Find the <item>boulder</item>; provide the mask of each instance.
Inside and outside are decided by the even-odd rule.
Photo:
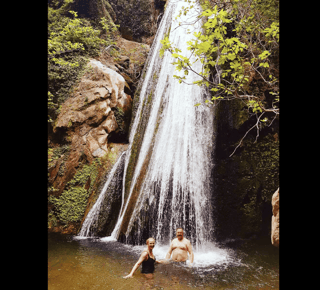
[[[272,209],[273,213],[271,227],[271,241],[273,246],[279,247],[279,187],[276,192],[273,194],[272,199]]]
[[[132,103],[131,96],[126,94],[124,91],[125,86],[127,85],[125,80],[120,74],[105,66],[99,61],[91,59],[89,65],[92,71],[85,75],[76,89],[73,96],[64,102],[61,108],[59,116],[57,118],[54,131],[64,128],[64,129],[69,130],[79,127],[82,136],[88,134],[90,130],[97,128],[89,135],[92,137],[84,138],[84,141],[88,140],[92,153],[97,150],[98,143],[100,149],[106,151],[107,136],[118,129],[118,124],[113,112],[116,108],[120,108],[125,114],[130,114]],[[93,132],[99,132],[99,137]]]

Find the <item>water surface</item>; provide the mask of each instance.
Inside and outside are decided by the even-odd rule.
[[[135,272],[133,279],[123,279],[131,270],[145,246],[137,246],[127,245],[114,241],[105,241],[101,239],[90,238],[82,239],[69,235],[64,235],[49,233],[48,238],[48,290],[95,289],[112,289],[116,290],[137,289],[247,289],[279,289],[279,250],[265,241],[258,243],[246,241],[231,241],[223,246],[211,245],[207,252],[195,252],[195,260],[192,268],[174,264],[157,264],[153,281],[147,281],[144,275],[140,273],[141,267]],[[155,245],[154,253],[157,259],[163,259],[168,247]]]

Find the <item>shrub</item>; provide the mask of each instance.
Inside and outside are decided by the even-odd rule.
[[[101,46],[113,44],[113,39],[114,33],[117,28],[114,24],[111,19],[101,18],[100,22],[102,30],[93,28],[88,20],[78,18],[77,12],[69,10],[70,6],[74,0],[65,0],[61,3],[53,2],[48,6],[48,100],[49,122],[53,123],[59,111],[61,103],[65,101],[70,95],[72,88],[80,78],[85,70],[86,65],[89,56],[99,55]],[[104,40],[100,35],[104,32]]]

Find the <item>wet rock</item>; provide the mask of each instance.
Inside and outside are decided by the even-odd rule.
[[[271,226],[272,224],[271,233],[271,241],[274,246],[279,247],[279,187],[276,192],[273,194],[272,199],[272,207],[273,207],[272,211],[273,211],[272,221]]]
[[[111,181],[108,189],[106,193],[100,209],[98,221],[97,220],[95,232],[97,236],[103,237],[111,235],[113,229],[114,229],[121,206],[122,192],[124,165],[125,158],[122,158]]]

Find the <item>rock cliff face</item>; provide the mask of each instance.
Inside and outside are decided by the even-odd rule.
[[[94,22],[103,17],[115,23],[120,25],[119,31],[124,39],[145,43],[150,45],[152,43],[154,35],[156,34],[157,28],[162,16],[166,0],[98,0],[75,0],[71,5],[71,9],[77,12],[80,17],[89,19]]]
[[[132,104],[132,97],[125,93],[125,86],[129,87],[122,75],[104,65],[98,60],[91,59],[88,64],[88,69],[75,89],[72,96],[63,103],[56,121],[54,129],[54,138],[48,142],[55,143],[53,151],[49,155],[49,202],[49,230],[77,234],[82,219],[94,203],[104,178],[120,154],[127,148],[126,141],[131,118]]]
[[[276,192],[273,194],[272,199],[272,211],[273,213],[271,225],[271,241],[274,246],[279,247],[279,219],[280,221],[279,212],[279,187]]]
[[[233,101],[231,102],[221,102],[217,105],[217,109],[215,117],[217,132],[215,140],[215,165],[213,174],[214,184],[213,205],[214,209],[215,233],[217,239],[222,240],[233,238],[270,237],[271,233],[272,205],[271,203],[272,195],[279,186],[279,137],[278,120],[274,120],[274,127],[265,126],[260,132],[259,138],[256,141],[256,132],[251,130],[233,156],[229,157],[241,139],[245,134],[253,125],[254,119],[248,117],[246,110],[242,109],[241,102]]]
[[[71,9],[77,12],[78,12],[80,18],[99,19],[102,17],[106,17],[107,19],[111,19],[114,21],[116,20],[116,16],[114,11],[113,11],[112,7],[107,0],[74,0],[74,1],[71,5]]]
[[[166,0],[138,0],[140,1],[132,0],[109,0],[110,5],[111,5],[116,16],[115,24],[120,24],[120,31],[123,38],[140,42],[146,43],[150,45],[156,32],[159,21],[162,18],[158,16],[163,12]]]
[[[82,144],[86,147],[93,157],[101,157],[108,152],[107,142],[108,138],[111,134],[117,134],[120,128],[124,129],[125,125],[122,121],[116,118],[115,112],[121,112],[122,118],[130,120],[131,114],[132,101],[131,96],[124,93],[124,88],[126,84],[125,80],[121,75],[105,66],[100,62],[96,60],[90,60],[89,64],[90,70],[82,79],[73,97],[69,98],[61,107],[61,112],[57,119],[55,127],[55,131],[63,129],[68,130],[73,129]]]
[[[96,59],[90,59],[88,67],[81,80],[74,88],[69,97],[60,107],[60,112],[55,121],[53,129],[50,127],[48,139],[48,189],[48,224],[49,230],[67,233],[77,234],[82,221],[94,203],[108,173],[119,156],[127,147],[127,141],[132,112],[132,101],[149,49],[149,45],[127,40],[115,34],[114,44],[104,48]],[[78,12],[78,17],[89,19],[93,25],[99,25],[100,17],[106,17],[110,22],[119,23],[116,12],[107,0],[74,0],[69,9]],[[148,16],[151,1],[143,1],[147,10],[143,12]],[[139,9],[133,9],[130,16],[138,18]],[[127,7],[128,1],[123,1],[122,9]],[[64,1],[59,0],[60,6]]]

